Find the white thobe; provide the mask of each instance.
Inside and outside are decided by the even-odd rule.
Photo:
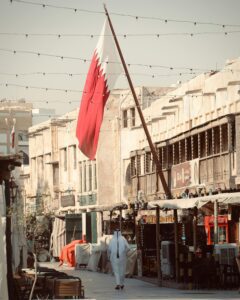
[[[124,281],[126,269],[127,253],[127,252],[130,248],[126,239],[122,236],[120,231],[115,231],[113,236],[111,240],[110,241],[108,249],[108,255],[109,255],[113,271],[115,276],[116,284],[117,285],[123,286],[124,285]]]

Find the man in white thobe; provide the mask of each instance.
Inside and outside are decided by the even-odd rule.
[[[130,248],[128,243],[119,230],[116,230],[113,235],[112,239],[110,241],[108,248],[108,256],[110,259],[115,278],[116,282],[116,286],[115,289],[123,289],[124,287],[124,282],[126,269],[127,253]]]

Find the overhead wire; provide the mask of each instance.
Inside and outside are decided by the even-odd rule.
[[[58,72],[39,72],[19,73],[8,73],[0,72],[0,77],[1,75],[8,76],[20,77],[31,76],[56,76],[66,76],[71,78],[75,76],[85,76],[89,73],[78,73]],[[191,75],[195,75],[198,73],[192,72],[179,72],[181,73],[176,73],[160,74],[156,73],[152,74],[140,73],[131,73],[131,75],[136,76],[150,77],[152,78],[161,77],[176,76]],[[112,75],[119,75],[116,73],[107,73],[111,76]],[[125,74],[121,73],[120,76],[124,76],[125,78]]]
[[[79,57],[67,56],[52,54],[39,52],[26,50],[18,50],[12,49],[0,48],[0,52],[5,52],[13,54],[29,54],[34,55],[39,57],[42,56],[46,57],[57,58],[63,60],[67,59],[72,60],[77,60],[81,61],[85,63],[91,61],[91,59],[88,59]],[[132,63],[127,63],[128,67],[134,66],[152,68],[159,68],[171,70],[189,70],[190,72],[195,71],[207,71],[212,72],[217,70],[200,68],[190,67],[177,67],[161,65],[153,64]],[[109,64],[121,64],[121,62],[111,61],[106,62]]]
[[[240,27],[240,25],[238,24],[227,24],[211,22],[210,21],[206,22],[201,21],[185,20],[166,18],[151,16],[146,16],[127,14],[122,13],[110,12],[111,15],[115,15],[116,16],[133,18],[136,20],[151,20],[160,21],[166,24],[171,22],[178,23],[185,23],[190,24],[195,26],[200,25],[204,25],[222,27],[220,28],[233,27]],[[75,12],[81,12],[99,14],[105,14],[105,12],[101,11],[92,10],[73,7],[64,6],[60,6],[56,5],[43,3],[39,2],[35,2],[23,0],[10,0],[11,3],[15,2],[21,4],[33,5],[38,6],[45,8],[49,7],[50,8],[68,10]]]
[[[155,37],[157,38],[169,36],[186,36],[191,37],[203,35],[222,35],[226,36],[229,34],[239,34],[240,30],[234,30],[232,31],[224,31],[220,32],[218,31],[190,32],[179,32],[157,33],[128,33],[116,34],[117,37],[129,38],[134,37]],[[35,37],[54,37],[60,39],[60,38],[69,37],[82,37],[93,38],[97,37],[98,38],[103,36],[99,34],[76,33],[26,33],[18,32],[20,33],[14,32],[0,32],[0,36],[17,36],[26,38]],[[111,35],[103,35],[104,36],[113,36]]]

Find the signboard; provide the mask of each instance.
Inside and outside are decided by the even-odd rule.
[[[172,166],[171,173],[171,189],[175,189],[194,186],[199,185],[199,159],[196,159],[189,161],[176,165]]]
[[[168,215],[166,216],[161,216],[159,217],[159,221],[160,225],[162,223],[174,223],[174,216],[172,215]],[[147,215],[142,217],[143,222],[149,224],[156,224],[156,216],[152,215]]]
[[[66,196],[61,196],[61,206],[64,207],[71,206],[75,206],[75,196],[73,195],[64,195]]]

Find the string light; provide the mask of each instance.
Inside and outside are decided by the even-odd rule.
[[[10,0],[11,3],[14,2],[20,3],[33,5],[38,6],[42,6],[44,8],[48,7],[51,8],[61,9],[68,10],[75,12],[82,12],[91,13],[100,14],[104,14],[103,12],[91,10],[76,8],[69,7],[63,6],[59,6],[50,4],[38,3],[29,1],[19,0]]]
[[[0,86],[10,87],[10,86],[14,87],[18,87],[28,89],[38,89],[48,91],[53,91],[68,92],[75,92],[80,94],[81,93],[86,93],[85,91],[81,90],[70,90],[58,89],[46,87],[40,87],[21,85],[13,83],[0,83]],[[179,98],[180,98],[186,95],[181,96],[176,94],[165,93],[167,94],[158,95],[156,96],[160,98],[162,97]],[[203,94],[202,93],[195,95],[191,94],[187,94],[188,97],[192,97],[193,98],[203,96]],[[48,100],[43,100],[43,102],[46,102]],[[75,102],[74,100],[73,102]],[[122,95],[123,97],[123,94]]]
[[[127,17],[135,19],[136,21],[143,20],[153,20],[162,22],[166,24],[171,23],[183,23],[190,24],[195,26],[200,25],[204,25],[215,26],[223,28],[223,29],[227,27],[240,27],[240,25],[236,24],[226,24],[210,22],[196,21],[188,20],[184,20],[165,18],[158,17],[144,16],[135,15],[119,13],[111,12],[111,16],[112,15],[123,17]],[[78,8],[68,7],[64,6],[60,6],[49,4],[42,3],[38,2],[34,2],[22,0],[11,0],[11,2],[15,2],[21,4],[25,4],[39,6],[46,8],[46,7],[58,9],[69,10],[75,12],[80,12],[98,14],[105,14],[105,12],[101,11],[90,10]]]
[[[117,37],[123,37],[124,39],[128,38],[137,37],[153,37],[157,38],[171,36],[186,36],[190,37],[204,35],[220,35],[225,36],[229,34],[238,34],[240,33],[239,29],[234,31],[230,31],[218,32],[215,31],[211,32],[184,32],[162,33],[136,33],[120,34],[116,34]],[[1,37],[2,36],[16,36],[28,38],[31,37],[52,37],[56,38],[75,37],[98,38],[102,36],[107,36],[105,37],[111,36],[113,35],[86,34],[84,33],[80,34],[76,33],[76,34],[71,33],[67,34],[61,33],[62,34],[56,33],[20,33],[12,32],[14,33],[6,32],[0,32]]]
[[[70,79],[75,76],[86,76],[87,73],[70,73],[62,72],[64,73],[58,72],[60,73],[54,72],[39,72],[19,73],[4,73],[0,72],[0,75],[9,76],[19,77],[39,75],[42,76],[65,76],[70,77]],[[190,72],[172,73],[173,72],[166,74],[156,74],[136,73],[132,73],[130,74],[134,76],[153,77],[151,78],[174,76],[192,75],[196,75],[198,74],[194,72]],[[113,73],[107,73],[111,76],[112,75],[117,75],[119,74]],[[121,74],[121,76],[125,77],[125,74]]]
[[[92,60],[78,57],[73,57],[58,55],[43,53],[31,51],[21,50],[16,50],[0,48],[0,51],[5,52],[17,54],[29,54],[33,55],[49,57],[54,58],[61,58],[61,60],[65,59],[74,60],[79,60],[84,62],[89,62]],[[158,68],[172,70],[187,70],[191,72],[196,71],[200,71],[207,72],[205,71],[213,72],[213,70],[205,69],[201,68],[185,67],[171,67],[162,65],[158,65],[140,64],[141,63],[133,64],[129,64],[128,62],[128,66],[134,66],[150,68]],[[112,64],[121,64],[120,62],[116,62],[110,61],[107,63]]]
[[[79,93],[83,93],[84,91],[79,90],[63,89],[56,88],[42,87],[31,86],[25,85],[21,85],[13,83],[0,83],[0,85],[8,87],[12,86],[13,87],[18,87],[28,89],[35,89],[44,90],[48,92],[49,91],[56,91],[68,93],[67,92]]]

